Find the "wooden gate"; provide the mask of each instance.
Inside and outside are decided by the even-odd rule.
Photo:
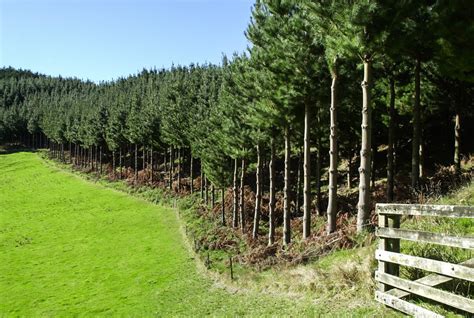
[[[474,299],[467,298],[436,287],[448,282],[455,278],[474,283],[474,258],[460,264],[455,264],[400,253],[400,240],[406,240],[474,250],[474,237],[459,237],[446,234],[400,229],[400,216],[420,216],[458,218],[474,218],[474,206],[426,205],[396,204],[376,204],[376,210],[379,221],[377,232],[379,239],[379,245],[375,256],[378,261],[378,269],[375,274],[375,278],[378,283],[378,289],[375,293],[376,300],[386,305],[408,314],[418,317],[442,317],[442,316],[403,299],[412,294],[474,314]],[[428,271],[432,273],[415,281],[400,278],[399,271],[399,265]]]

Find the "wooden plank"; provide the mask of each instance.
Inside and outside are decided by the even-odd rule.
[[[414,281],[431,287],[436,287],[449,282],[454,278],[437,274],[431,274]],[[386,293],[398,298],[402,298],[410,295],[412,293],[395,288],[388,290]],[[462,265],[467,266],[474,269],[474,258],[466,261],[459,264]]]
[[[378,220],[378,227],[381,228],[385,228],[388,224],[388,220],[387,216],[383,215],[379,215]],[[385,238],[380,238],[379,240],[378,249],[381,250],[386,250],[386,243],[387,243]],[[384,292],[390,289],[390,286],[384,284],[379,282],[377,285],[379,291]],[[386,273],[386,265],[383,261],[378,261],[378,271],[381,272]]]
[[[427,276],[426,276],[414,281],[431,287],[435,287],[448,282],[452,281],[453,278],[436,274],[432,274]],[[388,290],[387,293],[391,295],[398,298],[402,298],[410,295],[411,293],[406,291],[395,288]]]
[[[391,204],[378,203],[376,206],[376,211],[378,214],[391,215],[407,215],[420,216],[418,215],[427,216],[449,217],[456,218],[474,218],[474,206],[446,205],[431,205],[409,204]]]
[[[402,239],[419,242],[435,244],[453,247],[469,249],[474,249],[474,237],[459,237],[441,233],[435,233],[419,231],[391,228],[383,228],[379,227],[376,231],[377,236],[384,238],[393,238]]]
[[[447,276],[464,280],[474,282],[474,269],[469,267],[436,260],[403,254],[380,250],[376,250],[375,255],[376,259],[381,261],[393,263],[405,266],[413,267]]]
[[[375,291],[375,299],[380,302],[388,306],[398,310],[402,312],[413,316],[417,318],[441,318],[445,316],[437,314],[429,310],[404,300],[402,300],[386,293]]]
[[[470,313],[474,313],[474,300],[457,295],[421,284],[417,282],[406,280],[389,274],[381,273],[377,271],[375,276],[376,280],[389,285],[412,293],[438,302]]]

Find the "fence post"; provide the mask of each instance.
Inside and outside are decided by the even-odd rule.
[[[391,215],[389,216],[382,214],[376,208],[378,216],[378,227],[381,228],[385,227],[394,228],[400,228],[400,215]],[[400,251],[400,239],[391,239],[379,237],[379,244],[378,249],[381,251],[387,251],[399,253]],[[391,263],[385,262],[378,260],[378,272],[393,275],[399,277],[399,265]],[[385,292],[392,288],[392,287],[382,283],[378,283],[378,288],[380,292]]]
[[[392,239],[386,239],[386,250],[391,252],[400,253],[400,239],[390,238]],[[392,215],[387,217],[388,221],[388,227],[391,228],[395,228],[399,229],[400,227],[400,221],[401,217],[398,215]],[[399,264],[387,263],[386,266],[386,271],[387,273],[398,277],[399,275]]]

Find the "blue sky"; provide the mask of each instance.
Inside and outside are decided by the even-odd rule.
[[[251,8],[254,0],[61,0],[0,0],[0,65],[26,69],[50,75],[73,76],[96,81],[109,80],[135,73],[145,67],[169,67],[173,62],[177,64],[202,63],[206,62],[219,63],[223,53],[230,55],[235,51],[240,52],[244,51],[248,45],[244,32],[249,21]]]

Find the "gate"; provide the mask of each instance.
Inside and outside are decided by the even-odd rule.
[[[456,264],[420,257],[408,255],[400,253],[400,240],[405,240],[423,243],[428,243],[458,248],[474,250],[474,237],[460,237],[446,234],[400,229],[400,216],[440,217],[445,218],[474,218],[474,206],[468,206],[395,204],[376,204],[376,210],[379,221],[378,228],[376,233],[379,238],[379,245],[375,255],[378,262],[378,269],[375,274],[375,278],[378,284],[378,289],[375,293],[376,300],[393,308],[416,317],[443,317],[436,313],[403,299],[412,294],[443,304],[456,308],[470,314],[474,314],[474,300],[436,287],[449,282],[454,278],[474,283],[474,258],[460,264]],[[405,266],[431,272],[431,274],[414,281],[402,278],[399,274],[399,266]]]

